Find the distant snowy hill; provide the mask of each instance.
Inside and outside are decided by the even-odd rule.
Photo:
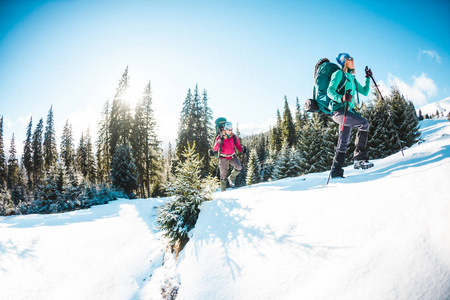
[[[448,182],[450,178],[450,122],[443,118],[421,121],[423,142],[404,151],[404,157],[399,153],[375,162],[375,167],[368,170],[345,169],[346,179],[333,180],[326,186],[327,172],[270,182],[214,194],[214,200],[203,204],[197,225],[191,232],[190,241],[176,260],[166,250],[166,242],[155,228],[155,210],[165,199],[120,200],[86,210],[60,214],[0,217],[0,299],[162,299],[161,294],[177,293],[177,299],[356,299],[427,299],[450,300],[450,199]]]
[[[446,116],[450,113],[450,97],[449,97],[442,100],[432,103],[428,104],[418,109],[416,109],[417,114],[419,114],[419,109],[422,111],[422,115],[424,116],[427,114],[429,115],[436,114],[436,111],[443,112],[445,117]]]

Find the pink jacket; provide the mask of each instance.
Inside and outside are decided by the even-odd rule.
[[[222,158],[231,159],[233,154],[235,153],[235,147],[236,147],[238,151],[243,152],[243,149],[241,145],[238,137],[236,135],[236,144],[235,146],[233,135],[235,134],[233,133],[232,132],[230,136],[226,135],[223,139],[223,141],[221,149],[220,154]],[[220,143],[220,134],[216,139],[216,143],[214,147],[214,151],[219,151]]]

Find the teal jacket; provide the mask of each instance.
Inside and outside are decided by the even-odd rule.
[[[336,90],[338,86],[342,79],[344,72],[341,70],[337,70],[332,74],[329,86],[328,85],[327,95],[331,100],[329,104],[329,109],[333,112],[345,107],[345,106],[341,101],[342,95],[338,94]],[[356,91],[365,96],[367,96],[369,92],[370,88],[370,78],[366,78],[364,88],[349,71],[345,75],[347,78],[345,85],[344,91],[351,90],[351,94],[353,97],[348,107],[349,110],[353,111],[355,104],[355,91]]]

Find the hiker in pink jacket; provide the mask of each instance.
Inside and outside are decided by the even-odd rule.
[[[214,151],[218,151],[219,155],[220,179],[221,191],[226,191],[227,179],[228,181],[230,186],[233,187],[235,186],[235,182],[237,175],[242,171],[242,166],[236,154],[235,149],[241,152],[245,153],[245,147],[241,146],[239,139],[232,131],[232,122],[226,122],[224,128],[218,136],[217,135],[216,142],[214,147]],[[230,164],[235,168],[232,171],[230,176],[227,178],[227,171]]]

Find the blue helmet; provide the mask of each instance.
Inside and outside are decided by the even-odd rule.
[[[336,59],[338,63],[341,67],[342,68],[343,68],[345,63],[346,59],[350,57],[351,56],[347,53],[339,53],[336,58]]]

